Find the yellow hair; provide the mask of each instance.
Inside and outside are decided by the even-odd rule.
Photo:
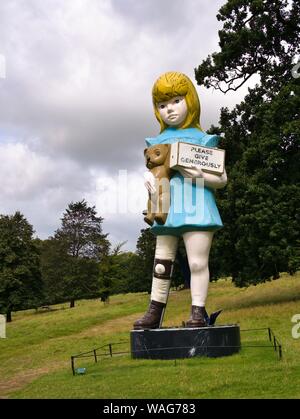
[[[180,127],[182,129],[192,127],[197,128],[202,131],[200,124],[200,104],[197,92],[191,80],[185,75],[179,72],[168,72],[161,75],[154,84],[152,91],[152,95],[155,115],[160,125],[162,131],[168,127],[161,119],[157,106],[161,102],[167,101],[177,96],[184,96],[187,104],[188,112],[186,119]]]

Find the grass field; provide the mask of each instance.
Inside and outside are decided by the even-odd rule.
[[[7,339],[0,339],[0,398],[277,398],[300,398],[300,340],[292,337],[292,316],[300,312],[300,274],[293,276],[283,275],[279,280],[245,289],[237,289],[228,281],[223,280],[210,286],[207,308],[209,312],[220,308],[224,310],[218,323],[239,323],[242,329],[271,327],[283,347],[283,358],[280,362],[273,349],[245,348],[235,356],[216,359],[197,358],[173,361],[132,360],[129,355],[106,358],[95,364],[92,358],[77,360],[76,367],[86,367],[86,374],[73,376],[70,365],[70,356],[112,342],[129,341],[129,334],[133,321],[143,313],[150,297],[146,294],[130,294],[113,296],[107,306],[97,300],[77,302],[76,308],[69,309],[67,304],[53,307],[52,311],[42,313],[32,310],[13,314],[13,322],[7,326]],[[178,326],[189,317],[190,291],[171,292],[165,318],[164,326]],[[242,332],[242,344],[269,344],[266,332]],[[129,352],[129,343],[123,345]]]

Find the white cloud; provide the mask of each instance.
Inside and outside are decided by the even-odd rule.
[[[43,194],[45,190],[58,190],[68,185],[69,188],[82,188],[89,177],[85,176],[82,179],[83,173],[78,176],[78,166],[75,162],[65,160],[61,161],[60,159],[55,160],[29,149],[28,145],[20,143],[0,144],[0,177],[2,202],[6,197],[9,199],[13,198],[20,199],[30,199],[34,196]]]
[[[30,149],[27,144],[19,143],[5,143],[0,145],[0,213],[12,213],[19,210],[25,214],[33,225],[39,235],[44,238],[52,234],[59,224],[59,220],[64,210],[69,202],[82,199],[89,194],[92,188],[92,180],[89,173],[85,173],[80,168],[77,163],[73,161],[54,159]]]

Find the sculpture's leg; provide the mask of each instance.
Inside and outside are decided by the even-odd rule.
[[[202,327],[206,325],[205,314],[205,305],[208,291],[209,279],[209,270],[208,266],[209,256],[213,235],[213,231],[196,231],[192,232],[183,233],[183,239],[185,244],[191,275],[191,291],[192,303],[191,316],[186,325],[189,327]]]
[[[151,298],[149,308],[143,317],[134,323],[134,329],[151,329],[160,327],[161,325],[168,297],[175,258],[177,250],[178,241],[178,237],[172,236],[157,236],[157,240],[153,270],[153,274]]]

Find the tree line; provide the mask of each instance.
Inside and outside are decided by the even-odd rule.
[[[300,128],[300,72],[300,3],[294,0],[274,0],[270,1],[256,0],[228,0],[220,9],[216,19],[224,24],[219,33],[219,51],[208,56],[195,70],[195,77],[199,85],[218,90],[226,94],[231,91],[236,91],[255,75],[259,77],[259,82],[252,88],[248,88],[248,92],[243,101],[232,109],[222,108],[219,125],[210,127],[210,133],[223,134],[220,147],[226,149],[226,165],[229,181],[227,187],[218,192],[217,200],[225,227],[217,235],[211,252],[212,276],[216,279],[222,275],[231,276],[237,286],[256,284],[271,278],[276,279],[284,271],[294,274],[300,265],[300,240],[299,236],[300,214],[299,210],[300,196],[299,146]]]
[[[108,238],[108,233],[103,233],[103,218],[97,215],[95,207],[90,206],[83,200],[69,204],[61,220],[61,226],[52,237],[44,240],[34,237],[33,227],[20,212],[10,215],[0,215],[0,312],[5,314],[9,323],[12,319],[12,312],[21,310],[48,306],[69,301],[72,309],[75,305],[75,301],[79,299],[88,299],[99,298],[102,302],[107,302],[111,294],[150,291],[152,280],[152,269],[155,247],[155,239],[148,229],[141,231],[141,235],[138,240],[136,252],[123,252],[122,247],[125,243],[120,243],[113,248]],[[177,269],[174,279],[174,284],[179,285],[182,281],[180,273]]]

